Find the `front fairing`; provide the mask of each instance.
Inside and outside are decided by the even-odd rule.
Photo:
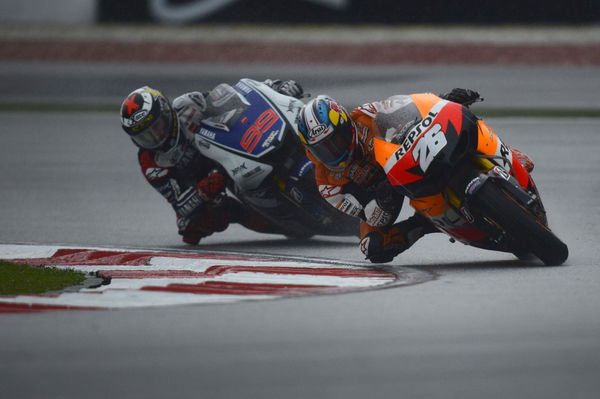
[[[392,185],[397,186],[410,198],[428,196],[440,191],[452,174],[452,170],[476,144],[476,129],[477,118],[467,109],[458,104],[442,100],[433,106],[425,117],[408,132],[403,142],[395,146],[389,143],[379,145],[384,149],[377,157],[378,162],[382,165]]]
[[[409,198],[411,206],[419,213],[429,218],[435,226],[461,242],[483,246],[487,245],[487,235],[474,225],[469,215],[461,211],[461,200],[454,193],[464,190],[464,185],[457,190],[452,190],[464,183],[466,173],[479,173],[472,165],[470,160],[477,147],[478,120],[467,108],[456,103],[440,100],[430,110],[419,123],[412,127],[401,144],[379,143],[376,147],[376,158],[383,167],[390,182]]]
[[[236,98],[227,100],[236,107],[227,110],[217,118],[209,118],[198,125],[194,135],[195,145],[202,154],[218,162],[233,180],[238,190],[252,190],[257,188],[280,167],[280,160],[293,152],[302,152],[296,149],[300,146],[295,134],[295,117],[302,103],[297,99],[279,94],[264,84],[248,79],[243,79],[233,86],[227,86],[228,92],[222,96]]]
[[[295,118],[302,104],[299,100],[279,94],[263,84],[247,79],[243,79],[233,87],[227,86],[233,91],[232,95],[237,96],[238,101],[229,101],[236,104],[236,108],[228,110],[217,118],[207,118],[198,126],[195,132],[199,140],[218,146],[223,147],[244,157],[258,159],[271,152],[276,151],[283,140],[286,130],[295,129]]]

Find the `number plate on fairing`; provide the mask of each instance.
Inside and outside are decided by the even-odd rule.
[[[203,123],[196,132],[202,139],[210,143],[253,158],[259,158],[275,149],[280,142],[286,127],[286,121],[275,107],[256,89],[242,82],[238,82],[233,88],[244,97],[249,105],[239,117],[235,123],[227,129]]]
[[[454,151],[459,141],[462,129],[465,127],[462,112],[462,107],[458,104],[442,100],[435,104],[417,125],[410,130],[401,144],[387,160],[384,165],[384,169],[391,183],[400,187],[412,198],[434,194],[439,186],[441,173],[448,167]]]

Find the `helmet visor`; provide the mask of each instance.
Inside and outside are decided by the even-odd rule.
[[[144,149],[155,149],[163,145],[166,140],[170,136],[172,123],[172,114],[170,113],[161,113],[160,117],[150,124],[150,125],[131,137],[135,144]]]
[[[345,125],[337,128],[336,131],[326,137],[322,140],[309,146],[309,149],[315,158],[329,167],[338,167],[342,162],[346,161],[351,154],[354,146],[353,133],[353,129],[350,124],[345,124]]]

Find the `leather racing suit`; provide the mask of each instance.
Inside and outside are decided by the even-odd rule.
[[[352,155],[352,159],[343,170],[331,170],[317,160],[307,151],[308,156],[315,162],[315,177],[321,196],[340,211],[361,219],[360,228],[360,247],[367,259],[374,263],[390,262],[395,256],[404,251],[426,233],[437,231],[433,225],[424,217],[416,213],[406,220],[396,223],[404,198],[389,182],[381,166],[376,162],[373,150],[373,137],[383,137],[394,132],[398,126],[411,125],[422,117],[413,105],[410,96],[394,96],[385,100],[364,104],[351,111],[350,116],[354,122],[358,139]]]

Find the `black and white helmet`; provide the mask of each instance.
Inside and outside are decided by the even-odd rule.
[[[121,106],[121,122],[123,130],[127,133],[135,144],[140,148],[152,150],[168,150],[177,144],[179,132],[178,120],[175,112],[169,101],[160,91],[145,86],[130,93],[123,102]]]

